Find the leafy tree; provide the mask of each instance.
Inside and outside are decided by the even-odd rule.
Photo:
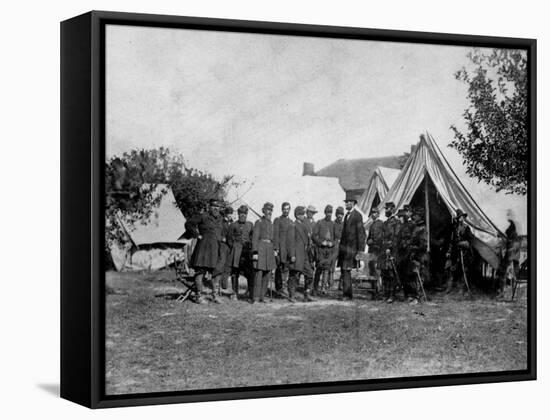
[[[461,154],[468,174],[494,187],[498,191],[525,195],[527,191],[528,163],[528,107],[527,58],[525,50],[495,49],[488,53],[475,49],[467,55],[474,66],[473,70],[462,69],[455,73],[455,78],[467,84],[469,105],[463,114],[467,128],[465,132],[461,132],[453,125],[454,138],[449,145],[454,148]]]
[[[119,226],[118,219],[123,219],[131,225],[139,221],[146,222],[160,202],[165,191],[156,192],[158,184],[168,184],[173,192],[178,206],[186,218],[204,209],[211,198],[217,198],[223,200],[227,187],[234,184],[232,176],[224,176],[219,182],[209,173],[187,166],[183,156],[171,153],[169,149],[162,147],[158,149],[142,150],[133,150],[122,155],[113,157],[106,162],[105,173],[105,183],[106,199],[105,203],[106,233],[107,243],[114,240],[122,241],[124,233]]]

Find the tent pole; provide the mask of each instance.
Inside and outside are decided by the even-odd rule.
[[[426,169],[425,171],[424,177],[425,201],[425,217],[426,221],[427,237],[427,249],[428,255],[430,252],[430,216],[429,207],[428,186],[428,173]]]

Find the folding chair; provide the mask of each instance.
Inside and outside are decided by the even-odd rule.
[[[528,284],[528,258],[522,263],[521,262],[518,274],[517,277],[512,267],[512,295],[511,299],[513,302],[516,292],[516,291],[521,284]]]
[[[176,276],[174,280],[183,285],[185,289],[176,299],[177,302],[183,302],[187,300],[191,295],[196,295],[197,291],[196,286],[194,282],[194,278],[190,274],[189,267],[186,260],[182,261],[176,261],[173,266],[174,266]]]

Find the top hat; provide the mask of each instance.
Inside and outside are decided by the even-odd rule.
[[[352,201],[356,203],[357,203],[356,195],[351,192],[347,191],[345,197],[344,201],[346,202],[348,201]]]

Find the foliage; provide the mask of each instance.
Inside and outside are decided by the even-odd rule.
[[[527,58],[526,51],[502,49],[495,49],[488,53],[475,49],[467,55],[474,66],[474,70],[460,69],[455,75],[456,79],[467,84],[469,105],[463,114],[467,128],[465,133],[461,132],[453,125],[454,138],[449,145],[454,148],[462,155],[468,174],[494,187],[498,191],[525,195],[527,191],[528,163],[528,105]]]
[[[228,186],[234,184],[231,176],[224,176],[219,182],[209,173],[187,166],[182,155],[172,154],[168,148],[162,148],[157,149],[135,150],[113,157],[106,162],[105,171],[105,187],[106,197],[105,201],[106,233],[107,243],[114,240],[122,242],[124,233],[117,222],[119,218],[126,221],[128,226],[138,222],[146,222],[160,202],[166,191],[156,192],[158,184],[168,184],[174,193],[176,204],[186,218],[204,209],[211,198],[223,199]]]

